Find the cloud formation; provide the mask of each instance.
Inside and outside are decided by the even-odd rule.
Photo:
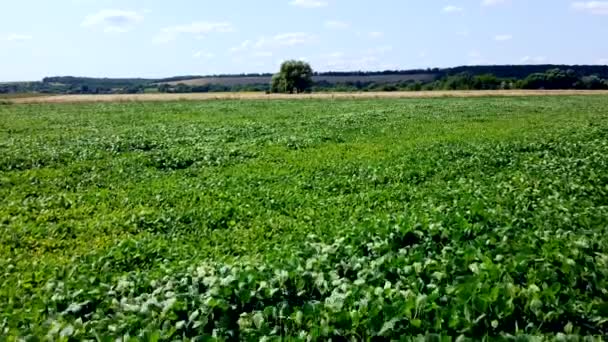
[[[201,59],[202,58],[206,59],[210,59],[216,56],[215,55],[215,54],[207,52],[199,51],[195,53],[194,53],[193,57],[197,59]]]
[[[584,2],[581,1],[572,3],[572,7],[577,10],[586,12],[591,14],[600,15],[608,15],[608,1],[588,1]]]
[[[372,31],[367,34],[368,37],[374,39],[382,38],[384,35],[384,33],[379,31]]]
[[[144,20],[144,16],[134,11],[130,11],[111,9],[106,9],[90,15],[85,18],[82,23],[82,27],[99,27],[103,28],[104,32],[125,32],[130,30],[136,24]]]
[[[256,44],[256,48],[280,47],[281,46],[293,46],[312,42],[316,38],[312,35],[307,33],[299,32],[293,33],[287,33],[279,34],[274,36],[269,39],[265,38],[261,38]]]
[[[397,67],[391,64],[383,63],[384,56],[391,53],[393,51],[393,47],[389,45],[384,45],[361,50],[361,49],[351,53],[346,54],[341,51],[336,51],[318,56],[316,62],[321,69],[342,71],[347,70],[379,70],[396,69]]]
[[[192,35],[198,38],[202,38],[206,35],[212,33],[223,33],[234,32],[235,30],[231,23],[227,22],[214,22],[200,21],[185,25],[181,25],[163,28],[159,34],[155,37],[154,41],[158,43],[166,43],[174,40],[181,35]]]
[[[2,38],[4,39],[2,40],[18,42],[25,41],[33,39],[34,38],[30,35],[22,34],[11,33]]]
[[[543,64],[547,62],[547,58],[543,56],[525,56],[520,60],[522,64]]]
[[[499,34],[501,35],[496,35],[494,38],[494,40],[499,41],[505,41],[512,40],[513,36],[509,34]]]
[[[452,5],[448,5],[444,7],[443,7],[442,11],[445,13],[459,13],[463,12],[463,8],[461,7],[456,6]]]
[[[291,5],[303,8],[319,8],[328,6],[328,3],[324,1],[318,0],[292,0],[294,1],[290,2]]]
[[[325,22],[325,26],[326,28],[338,30],[342,30],[350,28],[350,24],[342,21],[334,20],[330,20]]]
[[[483,6],[494,6],[502,4],[507,2],[507,0],[483,0],[481,4]]]
[[[283,33],[270,37],[263,37],[259,38],[255,41],[247,40],[242,43],[238,46],[232,48],[230,52],[236,52],[248,50],[257,50],[273,48],[294,46],[301,44],[309,43],[315,40],[315,36],[302,32],[295,32],[293,33]]]

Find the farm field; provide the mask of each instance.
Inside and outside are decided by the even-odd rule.
[[[290,338],[294,340],[364,340],[437,335],[478,339],[525,335],[548,339],[579,335],[599,338],[608,335],[608,95],[528,96],[521,94],[472,98],[276,98],[271,101],[240,99],[204,101],[53,103],[0,105],[0,340],[114,340],[118,338],[154,341],[187,339],[252,340]]]
[[[223,100],[267,100],[286,99],[293,100],[328,99],[332,100],[339,99],[372,99],[429,98],[454,97],[505,97],[524,96],[591,95],[608,95],[608,90],[484,90],[460,91],[456,90],[442,91],[433,91],[369,92],[355,92],[319,93],[292,95],[280,94],[266,94],[259,92],[223,92],[176,94],[122,94],[100,95],[58,95],[46,96],[39,94],[32,96],[25,94],[19,96],[19,98],[11,99],[13,103],[21,104],[32,103],[74,103],[113,102],[184,101]]]
[[[431,81],[437,76],[432,73],[420,73],[418,74],[410,74],[402,75],[398,74],[386,75],[347,75],[343,76],[323,75],[316,75],[312,77],[314,82],[343,83],[350,82],[362,82],[393,83],[409,81]],[[211,84],[228,85],[259,84],[270,84],[271,80],[271,76],[257,76],[249,77],[245,76],[243,77],[204,77],[172,82],[167,82],[168,84],[175,85],[182,83],[188,85],[206,85]]]

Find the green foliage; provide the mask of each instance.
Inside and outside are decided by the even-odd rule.
[[[608,80],[601,79],[601,78],[596,75],[590,75],[592,76],[588,76],[582,77],[576,84],[575,82],[575,87],[579,89],[597,90],[600,89],[608,89]]]
[[[301,61],[289,60],[282,63],[279,72],[272,77],[271,86],[271,92],[278,93],[303,93],[309,91],[313,84],[312,76],[314,75],[311,67],[308,63]]]
[[[467,340],[599,340],[608,334],[608,144],[608,100],[604,96],[527,98],[227,101],[64,105],[17,105],[0,107],[0,332],[6,340],[283,340]]]
[[[270,91],[273,93],[286,93],[287,91],[287,82],[284,76],[278,73],[274,75],[273,75],[271,80],[271,84]]]
[[[467,73],[475,76],[487,74],[492,74],[499,78],[514,79],[521,80],[534,73],[543,73],[550,69],[573,70],[576,74],[583,75],[597,75],[602,78],[608,78],[608,65],[552,65],[548,64],[544,65],[539,64],[537,65],[495,65],[473,66],[465,66],[443,69],[438,70],[443,75],[454,75],[462,73]]]
[[[558,69],[551,69],[544,73],[536,73],[529,76],[520,83],[520,87],[524,89],[586,89],[590,90],[603,89],[608,89],[608,81],[600,78],[596,75],[586,76],[580,77],[575,71],[570,69],[565,71]]]
[[[229,85],[215,84],[193,85],[192,86],[180,83],[175,86],[172,86],[168,84],[162,84],[157,87],[158,91],[162,93],[197,93],[220,92],[262,92],[269,91],[270,87],[268,84],[242,84]]]
[[[41,82],[51,84],[53,83],[66,85],[75,88],[86,87],[90,89],[99,88],[105,89],[128,88],[146,85],[153,80],[138,78],[95,78],[83,77],[61,76],[56,77],[45,77]]]
[[[570,89],[574,88],[579,79],[578,75],[572,70],[551,69],[543,73],[538,73],[532,74],[522,81],[521,87],[524,89]]]
[[[180,76],[162,79],[94,78],[65,76],[44,78],[41,82],[28,82],[0,83],[0,94],[32,93],[39,94],[101,94],[159,92],[163,93],[236,92],[244,91],[275,92],[297,92],[299,86],[301,91],[335,91],[339,92],[356,91],[372,91],[463,90],[512,89],[524,87],[530,89],[608,89],[608,66],[594,65],[493,65],[488,66],[466,66],[442,69],[436,68],[428,69],[371,71],[311,73],[315,81],[312,88],[307,75],[298,87],[286,81],[284,77],[275,77],[273,82],[269,82],[271,74],[249,74],[202,76]],[[207,77],[208,84],[198,85],[189,85],[179,82]],[[555,76],[561,72],[577,76],[565,82],[559,81]],[[303,74],[308,75],[308,69]]]

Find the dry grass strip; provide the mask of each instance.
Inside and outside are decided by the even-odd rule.
[[[608,90],[498,90],[490,90],[488,91],[441,91],[375,92],[321,93],[292,95],[255,93],[200,93],[178,94],[124,94],[102,95],[67,95],[26,97],[11,99],[11,103],[20,104],[49,103],[86,103],[109,102],[132,102],[155,101],[182,101],[225,100],[256,100],[297,99],[370,99],[393,98],[426,98],[449,97],[499,97],[522,96],[552,96],[575,95],[608,95]]]

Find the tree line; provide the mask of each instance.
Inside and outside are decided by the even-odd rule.
[[[156,92],[171,93],[256,91],[263,92],[340,91],[408,91],[431,90],[481,90],[504,89],[608,89],[608,66],[594,65],[583,66],[527,65],[470,66],[442,69],[422,69],[395,71],[367,72],[360,71],[352,72],[331,72],[317,73],[306,63],[295,61],[287,61],[273,78],[270,84],[265,81],[258,84],[225,84],[219,83],[200,85],[189,85],[178,82],[199,78],[201,76],[181,76],[163,79],[125,78],[121,79],[74,77],[48,77],[39,82],[0,83],[0,93],[26,93],[30,92],[56,94],[106,94]],[[432,75],[431,80],[424,82],[411,80],[395,82],[375,82],[356,80],[356,76],[393,75],[413,75],[423,74]],[[353,81],[332,83],[325,81],[312,82],[312,76],[353,76]],[[265,80],[272,74],[241,74],[239,75],[219,75],[214,78],[260,77]],[[298,74],[306,75],[304,80],[294,81],[291,77]]]
[[[488,90],[531,89],[569,89],[592,90],[608,89],[608,80],[595,75],[581,75],[572,70],[551,69],[544,72],[531,74],[522,79],[498,77],[492,74],[474,75],[468,72],[464,72],[452,75],[446,75],[438,79],[429,82],[413,81],[405,81],[393,83],[382,83],[357,81],[337,83],[331,83],[326,81],[312,82],[311,73],[306,73],[304,79],[288,81],[285,77],[289,73],[281,72],[274,76],[271,85],[265,84],[241,86],[225,86],[217,85],[189,86],[181,83],[175,86],[163,85],[159,87],[159,92],[176,92],[180,93],[197,92],[230,91],[261,91],[281,93],[324,92],[375,91],[421,91],[444,90]]]

